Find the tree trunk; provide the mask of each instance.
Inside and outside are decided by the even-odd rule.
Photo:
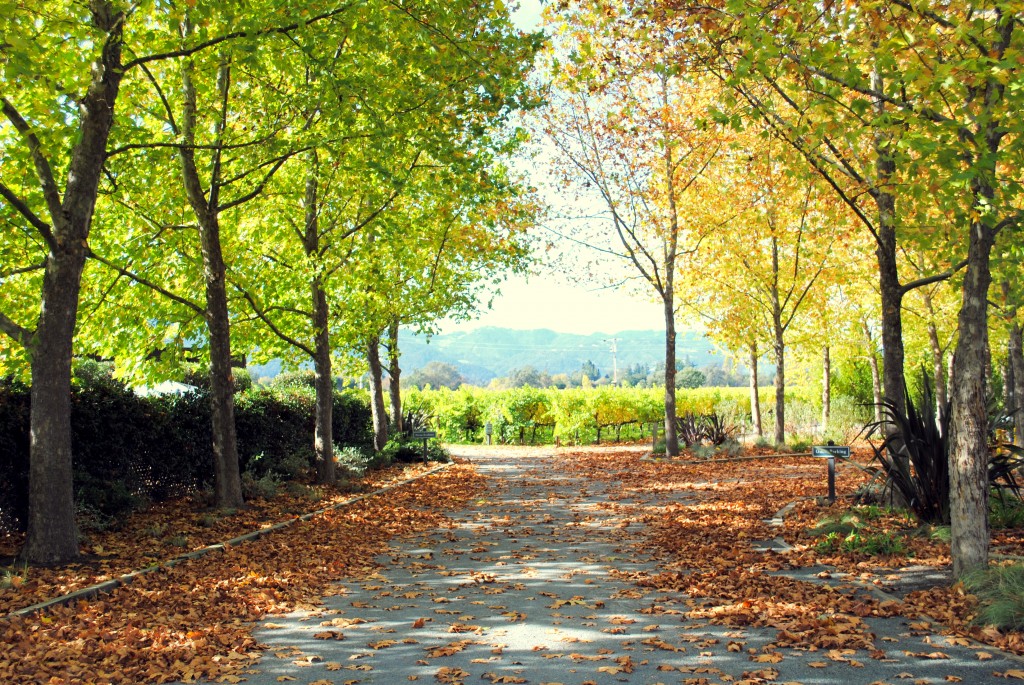
[[[894,194],[889,190],[896,168],[895,160],[890,150],[892,142],[886,133],[880,130],[874,136],[873,145],[876,179],[870,191],[877,208],[876,257],[878,263],[882,318],[883,377],[885,396],[899,414],[904,414],[906,410],[904,364],[904,351],[902,329],[902,300],[904,292],[899,279],[897,255],[896,206]],[[877,66],[872,71],[872,87],[878,93],[884,92],[885,87],[881,73]],[[876,98],[872,104],[877,116],[885,116],[887,107],[883,100]]]
[[[830,347],[826,344],[823,349],[822,401],[822,409],[821,432],[823,436],[828,429],[831,410],[831,370]]]
[[[74,513],[73,476],[70,414],[72,345],[85,252],[82,242],[76,241],[48,255],[43,288],[42,306],[35,343],[32,348],[30,425],[31,433],[30,456],[28,536],[22,554],[30,563],[55,564],[76,558],[79,554],[77,530]]]
[[[1013,444],[1019,447],[1024,447],[1024,335],[1015,315],[1010,327],[1008,351],[1008,355],[1012,370],[1013,382],[1013,420],[1014,425]]]
[[[942,424],[941,418],[949,415],[946,373],[945,353],[940,342],[935,319],[934,307],[930,293],[925,292],[923,297],[926,308],[929,314],[928,333],[932,357],[936,408],[937,415],[940,419],[940,428]]]
[[[952,414],[950,434],[951,548],[954,577],[960,578],[970,571],[986,568],[988,564],[989,539],[987,498],[988,494],[987,464],[989,455],[987,442],[988,422],[985,380],[987,349],[988,292],[991,280],[990,257],[996,233],[980,219],[972,222],[969,241],[968,263],[963,285],[961,311],[958,319],[959,337],[954,359],[951,406]],[[982,180],[974,180],[976,206],[990,206],[991,191]]]
[[[775,386],[775,416],[774,439],[776,446],[781,446],[785,444],[785,342],[784,337],[785,329],[782,322],[783,310],[779,292],[778,281],[780,271],[777,239],[772,237],[772,282],[769,292],[772,308],[773,340],[773,348],[776,366]]]
[[[312,322],[314,333],[314,366],[316,402],[315,406],[314,451],[317,479],[319,483],[333,485],[337,479],[333,447],[333,402],[334,384],[332,368],[329,324],[330,312],[322,274],[317,270],[310,282],[312,302]],[[315,259],[319,257],[320,249],[318,184],[318,160],[316,151],[312,149],[307,156],[308,168],[304,198],[305,218],[304,249],[308,258]]]
[[[763,436],[763,428],[759,396],[758,361],[758,349],[756,343],[750,343],[749,350],[750,382],[750,391],[751,413],[753,425],[756,433],[759,438]]]
[[[209,196],[204,192],[196,164],[194,152],[197,100],[192,78],[194,66],[189,60],[182,67],[183,100],[182,137],[186,144],[179,151],[185,190],[199,226],[206,292],[205,318],[209,335],[211,404],[216,505],[221,508],[237,508],[243,504],[234,411],[229,312],[227,294],[226,269],[220,240],[219,207],[220,153],[214,149]],[[218,88],[225,103],[230,82],[230,66],[224,59],[218,71]]]
[[[886,203],[879,201],[879,238],[876,252],[879,268],[879,280],[882,309],[883,386],[885,399],[891,402],[898,414],[904,414],[906,409],[906,395],[904,369],[904,353],[902,329],[902,306],[903,290],[899,281],[896,252],[896,232],[892,222],[892,200],[891,195]],[[888,205],[888,209],[883,212],[883,204]]]
[[[43,279],[40,313],[34,335],[23,339],[31,354],[31,376],[29,509],[26,541],[20,555],[32,564],[60,564],[74,559],[80,554],[74,512],[72,453],[70,420],[71,370],[74,330],[89,235],[116,102],[123,75],[121,64],[124,15],[107,2],[98,0],[90,5],[93,24],[107,35],[98,60],[93,66],[92,79],[77,109],[81,114],[78,140],[72,150],[62,200],[49,168],[40,177],[43,194],[49,201],[51,239]],[[21,117],[6,100],[2,101],[5,116]],[[34,132],[22,132],[29,147],[34,147]],[[36,161],[37,169],[49,165],[44,161]]]
[[[665,385],[664,390],[665,412],[664,422],[665,432],[666,456],[673,457],[679,455],[679,446],[676,421],[676,337],[673,300],[670,292],[665,296],[664,311],[666,329],[665,338]]]
[[[773,346],[776,368],[776,373],[774,385],[775,393],[775,413],[774,440],[777,447],[785,444],[785,344],[780,320],[776,317],[775,328],[775,334]]]
[[[868,346],[868,360],[872,378],[873,405],[874,423],[881,423],[882,419],[882,402],[883,398],[881,380],[877,354],[875,348],[875,343],[867,321],[862,319],[863,330]]]
[[[400,352],[398,343],[399,333],[399,321],[396,316],[390,323],[388,329],[388,342],[386,346],[388,352],[389,394],[391,409],[392,425],[396,433],[401,433],[405,430],[402,404],[400,379],[401,375],[400,360]]]
[[[376,451],[382,451],[388,440],[388,418],[386,413],[383,386],[383,373],[380,355],[380,342],[379,337],[375,336],[367,343],[367,356],[370,378],[371,400],[371,409],[374,437],[374,447]]]

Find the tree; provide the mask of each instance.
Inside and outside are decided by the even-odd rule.
[[[464,379],[456,366],[452,364],[438,361],[430,361],[425,366],[413,371],[407,378],[408,385],[422,389],[428,386],[434,389],[444,387],[455,390],[465,383]]]
[[[181,55],[194,55],[242,35],[293,31],[299,26],[287,20],[268,28],[263,14],[257,27],[239,21],[232,32],[181,39],[166,31],[164,10],[133,8],[113,0],[96,0],[87,4],[27,2],[4,16],[5,54],[0,105],[5,120],[0,135],[6,157],[0,193],[6,201],[3,208],[4,286],[11,291],[0,314],[0,327],[18,352],[5,357],[15,364],[29,364],[32,383],[32,429],[29,533],[22,554],[31,562],[56,563],[78,556],[73,506],[69,409],[71,357],[82,282],[103,168],[112,151],[110,137],[134,139],[135,120],[114,118],[123,83],[137,89],[142,72]],[[315,23],[336,10],[328,10],[318,16],[307,16],[303,24]]]
[[[682,16],[705,37],[724,78],[822,173],[877,240],[882,310],[887,399],[901,410],[904,400],[895,394],[903,371],[899,305],[905,292],[946,278],[960,266],[965,266],[958,323],[959,339],[954,357],[951,408],[952,550],[957,577],[988,562],[985,383],[987,324],[992,250],[1000,234],[1020,224],[1020,186],[1012,170],[1020,169],[1022,136],[1014,112],[1020,111],[1021,74],[1015,59],[1022,41],[1018,7],[1008,2],[956,3],[940,6],[884,1],[870,3],[756,7],[747,2],[726,2],[716,9],[681,1],[644,8],[671,22]],[[952,269],[901,285],[896,266],[898,229],[911,229],[902,235],[933,252],[945,252]],[[873,200],[876,211],[873,220],[856,201],[861,189]],[[779,100],[767,100],[756,93],[768,87]],[[938,218],[942,230],[918,231],[914,227],[932,227]],[[897,188],[904,205],[897,211]]]
[[[700,75],[676,69],[665,41],[641,45],[629,37],[621,12],[602,3],[580,2],[560,16],[562,43],[551,48],[547,68],[556,86],[542,120],[543,131],[556,149],[555,167],[567,186],[576,187],[580,199],[603,206],[600,228],[587,215],[571,236],[572,241],[594,248],[597,256],[619,260],[610,279],[638,282],[661,301],[665,325],[665,429],[667,455],[676,456],[679,451],[675,417],[676,321],[675,281],[681,255],[694,248],[717,221],[707,212],[715,185],[707,181],[704,173],[725,143],[724,132],[708,125],[702,117],[717,93]]]

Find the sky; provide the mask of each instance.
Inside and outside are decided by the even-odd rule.
[[[613,333],[624,330],[664,330],[664,320],[660,305],[620,290],[603,289],[596,285],[574,284],[559,276],[545,273],[543,263],[537,269],[540,273],[529,276],[512,276],[500,288],[500,294],[494,297],[491,310],[484,309],[478,318],[469,322],[442,322],[441,332],[466,331],[485,326],[493,326],[520,329],[548,328],[560,332],[586,334],[597,333]],[[537,0],[522,0],[514,16],[515,23],[523,30],[534,30],[540,26],[542,4]]]

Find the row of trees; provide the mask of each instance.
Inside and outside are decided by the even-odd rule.
[[[590,361],[586,361],[577,372],[552,374],[529,365],[512,370],[507,376],[492,379],[488,386],[498,388],[511,388],[527,386],[538,388],[554,387],[559,389],[609,385],[628,387],[659,387],[664,385],[664,366],[656,363],[653,368],[647,363],[633,364],[614,372],[617,377],[602,372]],[[723,366],[709,365],[699,368],[692,364],[677,364],[676,387],[683,388],[730,386],[743,386],[747,382],[742,369],[729,369]],[[467,382],[455,364],[433,361],[407,375],[406,386],[421,388],[427,387],[456,389]]]
[[[597,232],[592,217],[562,224],[576,241],[596,245],[600,263],[617,256],[630,268],[617,274],[663,302],[666,322],[666,367],[673,370],[675,318],[684,309],[704,318],[709,333],[738,357],[749,359],[755,388],[757,360],[765,348],[775,357],[777,393],[785,393],[787,346],[813,329],[827,382],[833,353],[866,358],[875,372],[875,400],[886,399],[899,413],[905,409],[907,357],[929,356],[940,389],[940,410],[951,414],[952,547],[956,574],[987,564],[987,395],[992,343],[1004,348],[1010,398],[1024,399],[1024,368],[1018,324],[1022,161],[1022,18],[1018,4],[1002,2],[915,3],[891,0],[850,3],[781,3],[740,0],[633,0],[620,6],[598,0],[576,0],[549,14],[558,34],[546,58],[553,91],[540,125],[555,149],[552,162],[581,201],[599,202],[608,221]],[[666,378],[666,426],[669,453],[677,449],[671,427],[673,378]],[[905,316],[919,317],[925,340],[907,338],[903,324]],[[780,440],[786,418],[778,410],[774,434]]]
[[[375,385],[373,409],[379,445],[386,439],[380,348],[386,342],[397,384],[397,325],[425,326],[442,316],[465,316],[475,307],[476,293],[495,273],[523,267],[528,250],[524,231],[535,211],[528,192],[500,161],[520,143],[520,134],[504,124],[513,113],[532,104],[525,80],[540,39],[513,29],[503,2],[318,1],[299,4],[277,0],[215,3],[30,2],[5,12],[1,22],[0,137],[4,166],[0,187],[0,332],[0,374],[19,374],[31,380],[31,462],[28,536],[22,555],[31,562],[60,563],[79,554],[74,517],[69,407],[72,356],[91,355],[114,360],[119,376],[150,381],[169,376],[185,360],[209,364],[216,501],[222,507],[242,504],[232,389],[232,362],[239,356],[311,361],[317,376],[315,447],[320,480],[334,481],[331,426],[332,359],[345,351],[368,359]]]

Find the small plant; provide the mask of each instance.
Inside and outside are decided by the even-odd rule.
[[[166,523],[155,523],[140,529],[140,535],[147,537],[159,538],[163,536],[168,527]]]
[[[280,485],[280,478],[275,474],[269,473],[257,479],[251,472],[247,471],[241,475],[242,492],[245,499],[253,499],[258,498],[267,499],[271,499],[276,496]]]
[[[705,435],[704,425],[701,417],[692,413],[688,412],[684,415],[676,418],[677,430],[677,436],[680,443],[687,447],[691,447],[701,443]]]
[[[210,528],[216,525],[219,520],[217,516],[211,513],[203,513],[197,521],[197,525],[204,528]]]
[[[366,470],[371,457],[361,449],[353,446],[347,446],[343,447],[335,446],[334,452],[339,478],[357,478],[363,476]]]
[[[180,548],[188,548],[189,542],[187,535],[180,533],[165,539],[164,544],[168,546]]]
[[[989,521],[990,527],[997,529],[1024,527],[1024,501],[1014,495],[1004,493],[997,487],[996,492],[989,496]]]
[[[710,459],[716,455],[716,450],[713,446],[697,445],[692,448],[693,457],[697,459]]]
[[[991,625],[1008,630],[1019,630],[1024,628],[1024,565],[1012,564],[994,567],[966,575],[964,579],[965,586],[978,597],[981,603],[981,609],[975,623]]]
[[[876,432],[885,435],[881,445],[873,445],[874,454],[889,487],[895,488],[922,522],[948,524],[950,515],[949,506],[948,438],[950,426],[948,414],[937,421],[930,380],[926,373],[922,372],[922,398],[917,406],[908,394],[906,398],[906,412],[901,412],[890,400],[883,401],[885,417],[883,421],[868,426],[869,436]]]
[[[815,543],[815,550],[822,554],[829,554],[840,552],[878,556],[885,556],[905,554],[907,550],[906,542],[902,537],[890,532],[874,533],[868,533],[855,530],[845,534],[837,530],[826,534],[823,539]]]
[[[727,422],[725,416],[713,412],[702,417],[704,433],[703,437],[711,444],[715,446],[720,446],[732,439],[738,430],[736,426]]]
[[[734,438],[730,438],[718,447],[718,454],[729,457],[734,457],[742,455],[743,451],[743,446]]]
[[[757,438],[754,443],[754,447],[765,449],[770,449],[774,447],[774,443],[766,436],[762,435]]]
[[[14,564],[0,572],[0,590],[9,589],[19,589],[27,579],[28,575],[28,566],[26,561],[19,570]]]
[[[792,436],[787,446],[788,446],[789,450],[795,453],[806,452],[810,451],[813,440],[805,436]]]

